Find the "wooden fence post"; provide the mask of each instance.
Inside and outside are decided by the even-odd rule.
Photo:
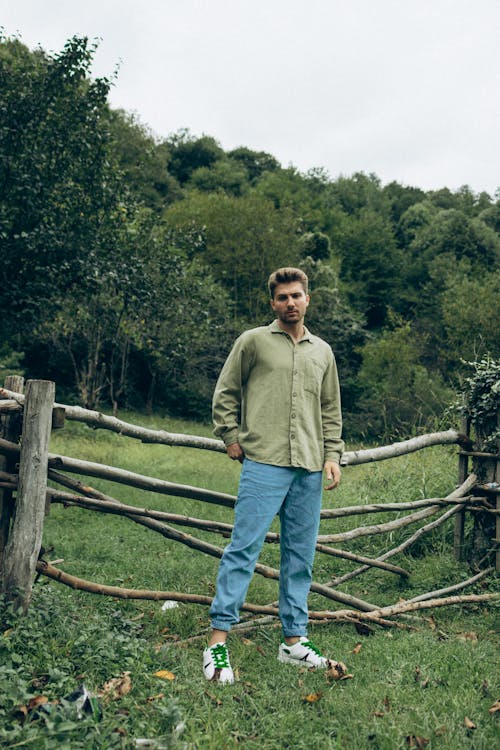
[[[454,558],[459,561],[464,561],[464,537],[466,512],[464,508],[455,515],[454,534]],[[464,483],[468,475],[468,457],[462,450],[459,455],[458,478],[458,482],[459,486]],[[465,417],[462,421],[462,431],[469,439],[470,435],[470,420]]]
[[[488,435],[483,434],[483,430],[476,427],[476,442],[479,449],[473,453],[473,469],[478,478],[478,485],[475,489],[477,495],[485,495],[496,510],[500,510],[500,439],[498,430],[500,429],[500,409],[496,415],[495,421],[490,423],[488,430],[492,424],[497,428],[496,452],[491,451],[492,446]],[[500,573],[500,525],[499,516],[495,514],[476,512],[474,516],[474,523],[472,533],[472,561],[479,564],[495,550],[496,571]]]
[[[4,554],[8,538],[14,506],[11,489],[0,489],[0,591],[2,587],[4,564]],[[22,425],[22,413],[13,413],[9,415],[2,415],[0,418],[0,437],[17,444],[21,435]],[[24,389],[24,377],[12,375],[5,378],[5,388],[18,393],[23,393]],[[17,459],[0,455],[0,471],[11,473],[15,473],[15,466]]]
[[[27,382],[23,421],[23,428],[19,470],[19,481],[13,520],[4,555],[4,570],[3,589],[9,599],[14,602],[15,609],[27,612],[41,544],[46,497],[47,481],[48,451],[52,419],[52,412],[55,394],[55,385],[52,381],[32,380]]]

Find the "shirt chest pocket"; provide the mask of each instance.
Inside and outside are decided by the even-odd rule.
[[[323,367],[322,363],[310,358],[304,360],[303,365],[303,383],[304,391],[315,396],[320,396],[323,377]]]

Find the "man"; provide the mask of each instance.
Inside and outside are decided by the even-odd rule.
[[[308,277],[298,268],[282,268],[271,274],[268,282],[271,306],[277,316],[273,324],[248,330],[237,339],[219,376],[213,399],[214,433],[223,439],[229,457],[243,463],[236,506],[233,534],[221,560],[214,599],[210,610],[212,630],[203,663],[205,678],[231,684],[234,680],[226,643],[227,634],[238,619],[264,538],[275,515],[280,517],[280,553],[279,610],[283,633],[278,655],[280,662],[324,668],[329,662],[307,638],[307,599],[312,577],[312,567],[319,524],[322,490],[322,470],[326,474],[327,491],[338,487],[341,473],[339,463],[342,451],[340,395],[335,361],[330,345],[307,330],[303,321],[309,304]]]

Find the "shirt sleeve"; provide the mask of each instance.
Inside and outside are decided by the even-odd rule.
[[[241,413],[242,389],[247,378],[250,366],[250,347],[246,337],[243,333],[236,341],[220,373],[214,392],[212,406],[212,412],[214,427],[214,434],[222,439],[226,446],[238,442],[238,436]]]
[[[322,424],[324,447],[324,460],[339,462],[344,449],[344,442],[341,438],[342,430],[341,402],[340,391],[336,362],[332,352],[330,362],[328,366],[323,379],[321,397],[321,404]]]

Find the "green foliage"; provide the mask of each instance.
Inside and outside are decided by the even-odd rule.
[[[156,211],[160,211],[169,203],[181,197],[181,189],[175,177],[169,173],[168,166],[170,159],[170,152],[167,144],[158,140],[139,120],[136,115],[127,113],[121,110],[109,110],[107,114],[109,121],[109,145],[111,157],[122,171],[127,188],[136,200]]]
[[[117,215],[119,196],[116,179],[107,160],[106,133],[101,124],[110,83],[107,79],[89,80],[88,75],[95,51],[84,38],[74,37],[59,55],[49,56],[41,51],[31,54],[18,40],[1,40],[0,83],[2,90],[2,107],[0,113],[0,234],[2,241],[2,257],[0,283],[0,307],[4,324],[15,316],[29,325],[36,316],[47,311],[54,297],[73,283],[86,281],[100,254],[107,251],[112,239],[113,220]]]
[[[8,343],[4,341],[0,346],[0,382],[4,382],[5,377],[9,375],[23,375],[23,369],[21,364],[23,356],[23,353],[11,349]]]
[[[238,198],[217,192],[208,194],[192,192],[182,201],[171,206],[165,213],[165,219],[168,225],[178,229],[195,228],[205,233],[206,245],[198,251],[201,258],[229,293],[234,303],[234,315],[247,323],[260,324],[270,317],[267,287],[268,276],[275,268],[285,265],[295,265],[299,262],[297,221],[292,212],[284,209],[278,211],[269,200],[254,194]]]
[[[270,172],[277,171],[280,167],[279,162],[271,155],[263,151],[257,152],[251,150],[245,147],[240,147],[228,152],[228,155],[231,159],[240,163],[246,169],[250,183],[253,184],[266,172]]]
[[[378,176],[361,172],[333,179],[320,167],[301,174],[293,165],[283,168],[271,154],[241,146],[226,152],[214,137],[183,131],[159,138],[136,116],[108,106],[109,78],[92,79],[91,70],[96,48],[84,38],[72,37],[58,55],[29,50],[17,39],[0,38],[0,322],[7,369],[24,370],[27,376],[56,378],[59,390],[90,405],[163,404],[177,413],[207,416],[213,382],[233,337],[245,327],[269,322],[270,314],[266,287],[267,275],[279,265],[302,265],[311,273],[312,303],[308,312],[309,326],[332,343],[340,365],[346,426],[363,434],[390,430],[407,432],[434,420],[447,393],[443,384],[457,385],[463,374],[463,362],[499,350],[497,290],[500,253],[500,201],[470,189],[427,191],[393,182],[383,187]],[[413,333],[402,342],[406,372],[396,374],[397,340],[393,319],[407,321]],[[430,406],[408,396],[413,389],[430,392]],[[375,346],[383,347],[377,366]]]
[[[458,365],[462,359],[472,360],[481,358],[488,353],[500,352],[500,306],[498,302],[498,293],[500,286],[500,269],[492,269],[476,276],[466,273],[456,272],[448,276],[445,288],[440,296],[440,303],[442,320],[448,345],[446,353],[451,363]]]
[[[367,420],[366,433],[387,436],[403,434],[420,429],[439,418],[452,395],[437,373],[430,373],[421,363],[421,352],[418,340],[409,323],[401,323],[392,330],[386,330],[378,337],[367,342],[361,351],[362,363],[359,374],[359,378],[363,396],[362,418]]]
[[[337,239],[335,246],[341,250],[341,277],[353,307],[366,317],[369,328],[379,328],[386,324],[391,300],[400,300],[403,293],[403,254],[397,245],[391,225],[383,216],[368,208],[362,208],[344,224],[342,236]]]
[[[239,196],[244,194],[249,190],[248,179],[248,174],[246,169],[240,162],[230,159],[221,159],[215,163],[212,167],[203,166],[198,168],[193,171],[186,186],[205,192],[221,191],[230,195]]]
[[[465,380],[462,387],[463,404],[461,408],[462,413],[471,421],[481,439],[481,443],[484,450],[497,451],[497,442],[500,437],[500,432],[498,422],[498,415],[500,411],[500,361],[487,357],[479,361],[467,363],[472,372]]]
[[[50,750],[54,747],[80,750],[135,747],[135,737],[150,736],[148,723],[141,715],[141,702],[147,703],[147,686],[139,675],[148,664],[147,655],[150,647],[143,635],[141,626],[110,601],[95,602],[96,607],[89,606],[63,591],[54,591],[50,585],[42,585],[35,590],[29,614],[26,618],[14,616],[4,602],[0,601],[0,612],[4,630],[0,643],[0,744],[5,747],[27,746]],[[86,689],[94,696],[109,678],[120,676],[125,670],[138,676],[134,693],[129,700],[122,700],[120,709],[104,697],[100,699],[100,710],[93,714],[81,711],[72,696],[85,679]],[[177,741],[183,727],[180,710],[176,702],[163,697],[156,699],[154,710],[158,712],[155,733],[159,748],[182,747]],[[136,713],[133,726],[128,718],[132,707]],[[45,702],[36,706],[41,696]]]
[[[331,250],[331,245],[329,237],[325,234],[320,232],[308,232],[301,237],[301,254],[305,257],[310,257],[315,261],[327,260],[330,256]]]
[[[188,181],[196,169],[213,166],[220,159],[224,157],[224,152],[215,139],[205,135],[199,138],[194,137],[186,130],[181,130],[167,141],[170,154],[169,170],[182,186]]]

